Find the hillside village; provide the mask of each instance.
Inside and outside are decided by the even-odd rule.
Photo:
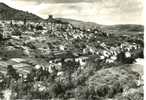
[[[17,100],[15,99],[30,100],[36,99],[43,100],[143,100],[144,94],[143,90],[144,82],[143,68],[144,50],[144,41],[143,37],[144,33],[143,26],[137,25],[124,25],[110,26],[98,25],[94,23],[84,22],[66,19],[57,18],[53,18],[53,15],[49,15],[48,19],[44,20],[33,14],[14,9],[13,9],[2,3],[0,3],[0,72],[0,100]],[[9,16],[13,12],[13,16]]]
[[[110,100],[107,98],[114,98],[111,100],[142,100],[143,96],[140,96],[143,94],[142,90],[143,82],[142,80],[143,74],[138,73],[128,69],[128,65],[134,63],[137,58],[143,58],[143,51],[144,47],[143,40],[143,34],[139,34],[138,36],[122,35],[116,35],[109,33],[104,32],[101,28],[89,29],[82,29],[75,27],[70,23],[66,23],[56,20],[51,19],[51,20],[39,22],[33,22],[25,20],[23,21],[8,20],[6,21],[0,21],[0,41],[1,45],[0,50],[0,68],[1,76],[0,82],[1,94],[1,98],[26,99],[37,99],[35,98],[44,99],[54,98],[69,99],[74,98],[78,99],[99,100]],[[9,96],[4,93],[9,90],[10,94]],[[123,95],[126,90],[129,94]],[[131,96],[132,99],[128,99],[130,94]],[[86,94],[90,94],[87,98]],[[118,89],[116,89],[116,85]],[[107,78],[109,81],[108,83]]]

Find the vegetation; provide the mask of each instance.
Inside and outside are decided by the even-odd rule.
[[[0,4],[0,8],[6,8],[1,10],[0,10],[6,19],[17,18],[22,17],[23,21],[0,21],[1,30],[0,35],[0,99],[5,99],[9,100],[22,99],[26,100],[39,99],[44,100],[57,99],[66,100],[70,99],[81,100],[110,100],[108,99],[117,100],[143,100],[143,78],[142,80],[143,73],[138,70],[143,70],[143,66],[136,64],[137,59],[143,59],[143,51],[144,47],[143,36],[143,30],[142,26],[136,25],[103,26],[92,23],[72,20],[66,19],[54,19],[52,15],[48,16],[51,17],[47,20],[39,22],[35,22],[31,19],[39,19],[38,17],[25,12],[26,16],[25,17],[23,12],[13,9],[3,4]],[[6,13],[9,14],[13,13],[11,17],[4,14]],[[31,21],[27,21],[30,17]],[[4,18],[0,16],[0,18]]]

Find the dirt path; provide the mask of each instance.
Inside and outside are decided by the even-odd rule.
[[[142,59],[138,58],[138,60],[137,58],[135,63],[130,65],[130,67],[134,72],[138,72],[141,76],[144,75],[144,59]]]

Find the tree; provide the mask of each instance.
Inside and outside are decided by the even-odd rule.
[[[124,51],[123,53],[122,51],[119,55],[118,53],[117,60],[118,61],[124,63],[126,58],[125,55]]]
[[[12,65],[8,65],[7,70],[7,75],[11,78],[12,78],[16,80],[18,80],[19,76],[20,75],[16,72],[16,68],[15,70]]]

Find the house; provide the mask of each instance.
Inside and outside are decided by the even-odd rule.
[[[65,50],[65,46],[63,45],[59,45],[59,49],[63,51]]]
[[[115,55],[114,55],[109,58],[115,61],[116,59],[117,61],[117,56]]]
[[[114,63],[114,60],[110,59],[106,59],[106,63]]]
[[[100,58],[101,60],[105,59],[105,56],[101,55]]]
[[[79,58],[75,58],[75,62],[79,62],[80,59]]]
[[[11,38],[16,40],[20,40],[20,36],[11,36]]]
[[[105,57],[109,57],[110,55],[108,51],[104,50],[103,51],[103,56]]]
[[[36,69],[40,69],[41,67],[41,65],[37,65],[39,64],[35,65],[34,69],[35,68]]]
[[[83,50],[83,54],[88,54],[89,53],[89,49],[88,48],[84,48]]]
[[[6,49],[9,51],[17,49],[13,46],[7,46]]]
[[[63,73],[65,72],[61,71],[57,73],[57,76],[63,76],[65,74]]]
[[[30,49],[27,47],[23,47],[23,53],[26,55],[30,56]]]
[[[16,62],[17,63],[25,62],[26,60],[27,59],[19,58],[13,58],[9,60]]]
[[[72,58],[68,58],[64,60],[65,62],[72,61],[74,60]]]
[[[131,57],[131,53],[129,52],[125,52],[125,57],[127,58]]]
[[[79,60],[80,65],[83,66],[87,63],[88,57],[80,57]]]

